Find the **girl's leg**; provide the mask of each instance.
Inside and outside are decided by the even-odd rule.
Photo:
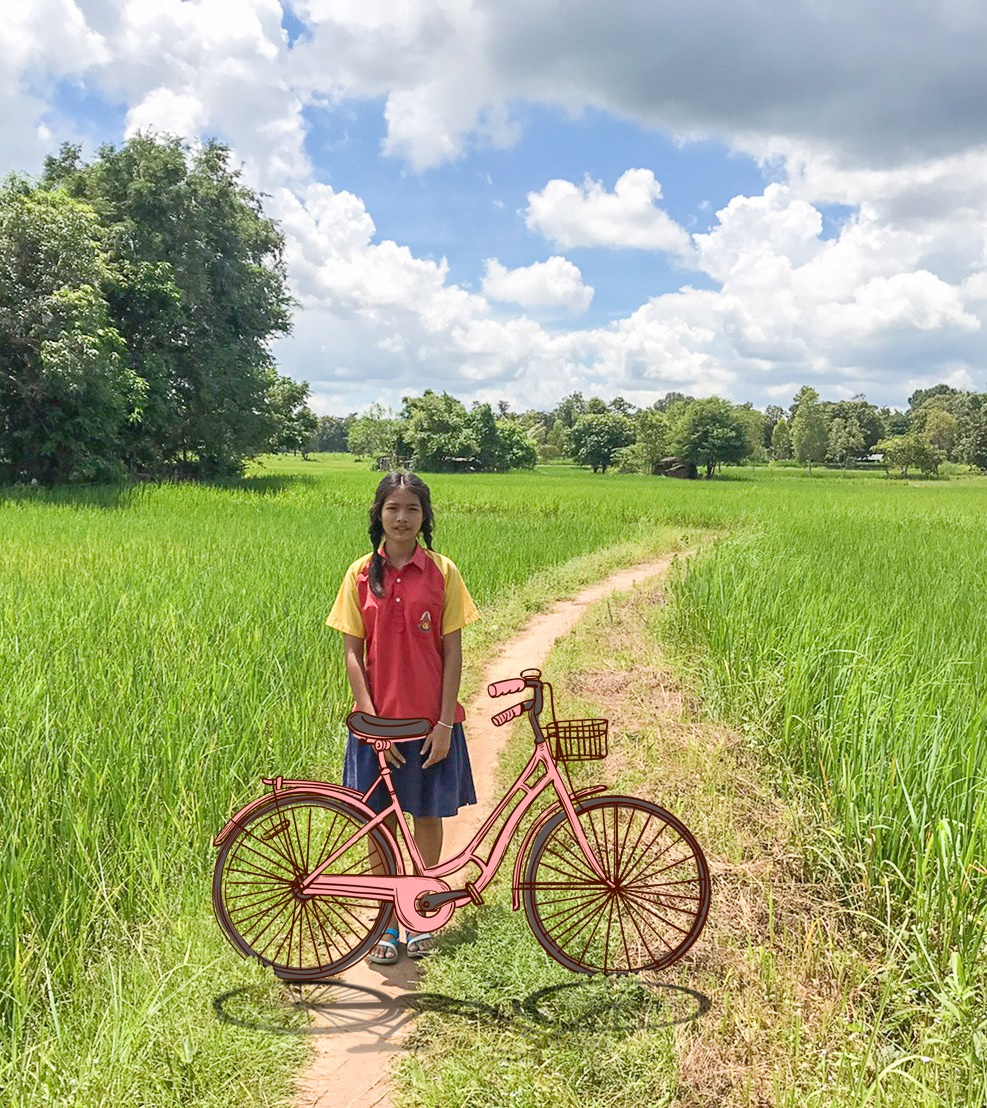
[[[415,817],[413,836],[425,866],[429,867],[437,865],[440,859],[443,838],[442,817]],[[413,933],[409,933],[408,941],[409,947],[409,956],[419,957],[428,951],[431,945],[431,938],[416,939]]]
[[[442,817],[415,817],[413,835],[425,866],[429,867],[437,865],[440,859],[443,838]]]
[[[391,947],[380,942],[371,953],[371,957],[385,964],[398,960],[396,951]],[[370,849],[370,860],[373,874],[382,874],[386,873],[386,868],[371,840]],[[397,823],[395,815],[391,814],[384,821],[391,831],[395,833]],[[387,927],[396,929],[398,921],[393,909],[388,920]]]

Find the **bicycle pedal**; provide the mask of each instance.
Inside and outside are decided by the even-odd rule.
[[[263,840],[268,841],[283,833],[288,830],[289,825],[287,820],[282,820],[281,822],[271,829],[260,836]]]

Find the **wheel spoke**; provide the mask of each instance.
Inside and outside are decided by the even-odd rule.
[[[604,890],[587,903],[554,913],[547,917],[542,916],[543,924],[551,923],[553,936],[561,945],[565,945],[571,935],[575,933],[596,913],[609,894]]]
[[[647,846],[640,851],[629,867],[628,871],[624,876],[624,882],[631,882],[636,879],[641,869],[658,861],[675,843],[670,843],[656,854],[652,853],[655,845],[667,829],[668,823],[663,820],[661,825],[651,838]]]
[[[609,967],[607,963],[610,956],[610,940],[611,928],[613,920],[615,901],[615,897],[610,898],[606,932],[606,936],[604,942],[603,960],[604,962],[603,969],[605,973]]]
[[[629,815],[618,806],[614,804],[613,809],[614,838],[609,850],[610,855],[614,858],[614,864],[612,876],[615,884],[619,884],[621,872],[626,858],[631,857],[628,853],[628,845],[636,815],[633,810]],[[624,816],[624,820],[619,819],[622,813]]]
[[[640,910],[670,928],[684,935],[688,934],[688,928],[684,928],[680,927],[664,917],[657,906],[653,905],[642,899],[638,898],[634,903]],[[689,912],[689,920],[693,917]]]
[[[603,911],[601,910],[595,914],[596,916],[592,929],[580,954],[579,960],[583,960],[590,947],[603,919]],[[612,906],[613,897],[608,894],[608,898]]]
[[[627,917],[637,933],[639,939],[644,948],[647,952],[650,964],[657,961],[649,943],[638,924],[637,919],[637,914],[633,912],[628,912]],[[630,964],[630,957],[628,954],[628,964]]]
[[[280,904],[286,906],[294,899],[289,892],[273,892],[266,897],[253,901],[249,904],[244,906],[244,912],[253,914],[246,914],[239,917],[240,925],[249,925],[259,918],[269,914],[277,909]]]
[[[694,857],[691,853],[678,857],[664,865],[654,869],[667,851],[660,856],[651,859],[652,868],[639,867],[633,875],[627,877],[623,883],[627,885],[636,885],[641,882],[668,872],[682,865],[693,865],[695,861]]]
[[[569,867],[569,872],[575,874],[581,872],[593,872],[588,867],[576,840],[574,836],[569,840],[556,846],[546,853],[559,865]]]
[[[277,841],[283,837],[284,831],[280,824],[274,824],[278,828],[276,837],[266,838],[248,828],[245,837],[251,838],[258,844],[282,858],[294,876],[298,871],[297,860],[292,857],[289,849],[279,849]],[[254,852],[263,857],[259,850],[254,847]],[[275,819],[281,818],[275,812]],[[291,844],[285,844],[286,848]]]
[[[271,857],[271,854],[265,854],[247,842],[239,842],[236,856],[239,860],[244,854],[254,855],[259,860],[251,863],[258,866],[263,865],[269,868],[258,872],[274,876],[280,872],[286,872],[277,868],[277,858],[285,859],[278,851],[272,851],[276,857]],[[299,870],[295,865],[289,862],[287,872],[293,880],[298,874]],[[269,847],[267,843],[262,844]]]
[[[588,824],[591,833],[596,847],[596,856],[603,866],[608,878],[612,877],[607,867],[607,852],[600,840],[596,823],[593,817],[595,809],[587,809],[582,812],[577,812],[577,817],[586,831],[585,824]],[[573,830],[567,821],[566,828],[572,839],[571,853],[575,856],[582,857],[582,852]],[[583,814],[587,815],[584,822],[582,818]],[[587,840],[590,834],[587,833]]]
[[[587,880],[592,884],[599,884],[599,879],[595,875],[591,875],[588,869],[578,873],[574,870],[565,870],[543,861],[539,868],[549,870],[550,872],[559,874],[563,884],[567,884],[571,883],[573,877],[577,877],[582,880]]]

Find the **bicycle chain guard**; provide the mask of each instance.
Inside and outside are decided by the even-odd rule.
[[[393,902],[400,921],[406,928],[417,931],[425,931],[442,927],[451,917],[458,905],[448,901],[439,905],[433,913],[426,915],[419,908],[419,902],[424,896],[452,892],[448,883],[437,878],[411,875],[389,876],[385,875],[339,876],[323,874],[302,884],[300,892],[306,897],[331,896],[381,900]]]

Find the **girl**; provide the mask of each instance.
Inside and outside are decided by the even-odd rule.
[[[454,815],[460,806],[477,802],[462,725],[466,713],[457,701],[461,676],[461,629],[479,615],[454,563],[432,550],[433,515],[428,487],[413,473],[390,473],[380,482],[369,515],[372,552],[350,564],[326,623],[343,633],[346,671],[358,711],[389,718],[426,718],[436,722],[426,739],[393,746],[386,754],[401,809],[414,817],[413,836],[426,866],[438,864],[442,843],[442,818]],[[344,761],[343,784],[365,793],[379,774],[376,752],[349,732]],[[386,932],[369,957],[372,962],[389,965],[398,959],[396,916],[392,912]],[[430,948],[432,933],[407,934],[407,952],[410,958],[422,958]],[[381,784],[367,800],[374,811],[381,811],[390,799]]]

